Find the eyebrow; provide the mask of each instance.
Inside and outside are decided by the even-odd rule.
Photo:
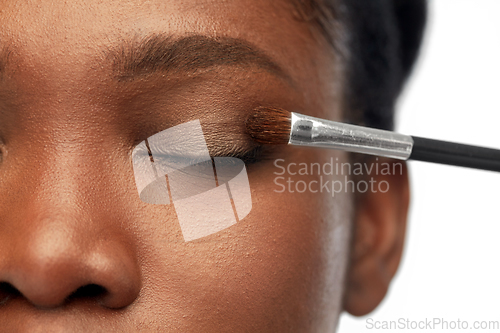
[[[221,66],[230,66],[245,69],[256,67],[287,81],[291,83],[291,78],[280,66],[261,50],[243,39],[226,37],[210,37],[202,35],[195,35],[178,38],[161,35],[153,35],[137,42],[128,42],[109,52],[107,56],[112,58],[113,72],[119,81],[125,81],[157,73],[195,73],[200,70]]]

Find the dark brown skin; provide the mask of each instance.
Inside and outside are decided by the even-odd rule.
[[[335,120],[341,120],[341,62],[313,34],[306,23],[295,20],[291,6],[285,1],[244,0],[230,1],[40,1],[7,1],[0,3],[0,50],[4,51],[5,61],[0,64],[0,132],[2,156],[0,167],[0,288],[0,321],[3,331],[32,332],[325,332],[334,330],[342,308],[359,316],[372,311],[384,297],[401,255],[408,204],[407,175],[378,176],[391,182],[390,192],[365,195],[359,207],[354,207],[353,194],[275,193],[273,160],[280,157],[290,162],[326,162],[332,157],[347,161],[346,153],[291,147],[271,151],[259,162],[247,165],[254,208],[244,220],[216,234],[185,243],[172,206],[149,205],[140,200],[134,183],[131,156],[134,146],[151,135],[175,125],[200,118],[212,155],[222,156],[256,147],[244,130],[244,119],[258,106],[273,106]],[[125,46],[137,45],[151,34],[179,38],[191,35],[236,38],[252,45],[283,69],[285,76],[256,63],[218,64],[195,70],[158,71],[124,79],[117,78],[113,55]],[[358,226],[350,254],[352,223]]]

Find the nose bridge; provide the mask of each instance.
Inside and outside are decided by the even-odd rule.
[[[8,204],[9,221],[17,220],[20,225],[29,224],[31,231],[37,226],[49,225],[55,238],[62,237],[74,237],[75,244],[85,235],[97,233],[91,237],[98,238],[100,231],[105,230],[126,234],[126,230],[121,230],[128,215],[125,209],[132,198],[126,195],[131,184],[128,153],[110,143],[92,136],[83,137],[80,133],[76,138],[69,135],[65,140],[61,139],[53,140],[47,144],[43,144],[43,148],[32,145],[25,150],[23,160],[15,166],[17,175],[9,186],[16,194]],[[55,230],[67,230],[68,234],[63,236]]]
[[[39,143],[43,147],[30,146],[23,152],[22,163],[15,168],[20,168],[17,172],[22,174],[24,184],[23,188],[35,196],[37,201],[57,206],[62,205],[72,209],[85,208],[88,212],[99,203],[120,200],[120,196],[130,179],[129,155],[127,151],[103,138],[99,138],[94,135],[86,135],[81,133],[74,137],[70,133],[65,137],[53,139],[48,143]]]
[[[15,105],[16,116],[12,118],[12,129],[9,133],[9,142],[8,151],[3,162],[0,183],[0,214],[13,212],[11,219],[24,221],[39,218],[35,216],[57,216],[62,214],[72,221],[83,221],[87,224],[96,223],[103,224],[110,223],[127,215],[123,209],[132,197],[124,195],[127,191],[127,187],[133,188],[133,176],[128,135],[120,135],[117,128],[110,125],[110,119],[116,116],[115,110],[107,110],[94,104],[82,94],[78,95],[72,94],[73,89],[57,91],[35,100],[29,105]],[[20,216],[30,213],[25,219]]]

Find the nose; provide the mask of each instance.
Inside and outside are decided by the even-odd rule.
[[[95,302],[107,308],[122,308],[127,306],[135,300],[139,292],[141,283],[139,271],[132,247],[121,238],[101,237],[75,233],[74,228],[67,227],[68,223],[56,218],[47,218],[38,223],[38,228],[29,235],[25,235],[24,241],[18,238],[8,242],[7,248],[1,245],[3,254],[0,266],[0,297],[3,296],[5,302],[7,298],[21,295],[35,306],[44,307],[57,307],[69,302],[73,302],[85,299]]]
[[[19,170],[3,184],[0,195],[0,305],[19,297],[38,307],[52,308],[71,303],[91,302],[103,307],[114,309],[126,307],[136,301],[141,288],[141,274],[134,233],[127,227],[133,223],[127,210],[130,205],[122,200],[123,182],[116,183],[117,168],[113,169],[114,174],[99,170],[99,164],[93,164],[92,169],[95,175],[85,171],[89,169],[82,163],[79,169],[65,173],[63,168],[55,167],[43,173],[34,168]],[[118,175],[124,179],[123,172]],[[110,169],[109,165],[105,165],[106,170]]]

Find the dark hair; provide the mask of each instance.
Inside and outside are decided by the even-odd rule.
[[[418,53],[426,20],[426,0],[293,0],[301,18],[312,22],[338,54],[343,58],[345,94],[345,120],[367,126],[388,129],[393,129],[394,121],[394,108],[396,100],[412,68]]]

